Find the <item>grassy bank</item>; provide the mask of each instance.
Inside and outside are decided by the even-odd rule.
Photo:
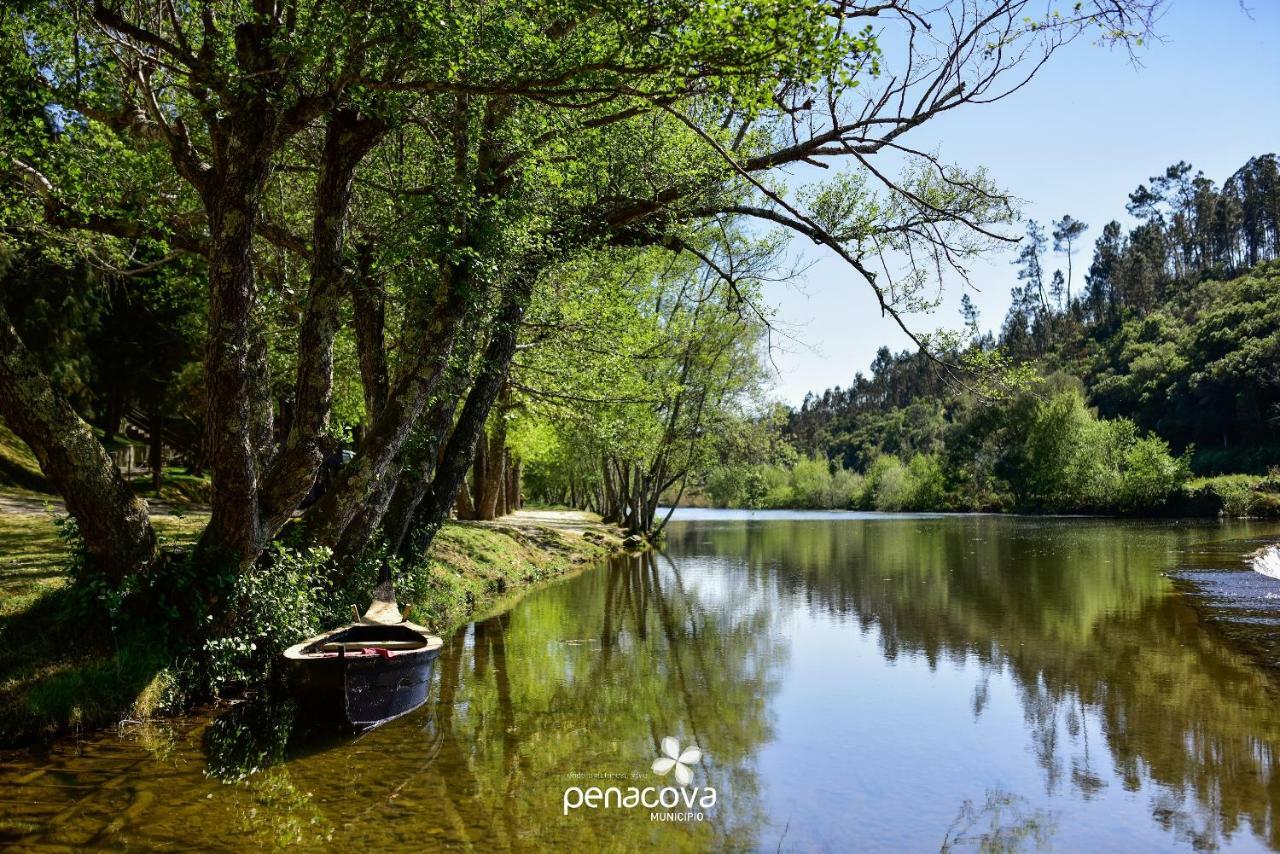
[[[193,680],[194,665],[158,639],[165,615],[154,614],[156,634],[133,622],[99,631],[88,630],[75,612],[79,601],[69,586],[66,573],[67,545],[59,535],[57,516],[26,495],[0,494],[0,727],[0,745],[32,742],[67,732],[180,711],[195,697]],[[515,591],[599,560],[622,547],[617,531],[579,514],[516,516],[494,523],[449,523],[440,531],[426,559],[408,573],[400,594],[415,620],[445,634]],[[201,514],[157,516],[157,530],[173,544],[190,543],[204,522]],[[241,657],[241,668],[264,669],[275,649]],[[226,693],[243,686],[243,680],[224,682]],[[276,634],[263,635],[268,646],[284,642]],[[324,621],[328,612],[314,609],[312,617]]]

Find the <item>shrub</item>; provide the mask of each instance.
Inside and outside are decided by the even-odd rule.
[[[794,491],[790,484],[790,472],[781,466],[771,465],[756,466],[754,470],[758,478],[756,484],[764,489],[750,506],[760,508],[784,508],[794,506]]]
[[[922,510],[940,510],[946,508],[946,481],[941,460],[934,454],[916,454],[911,459],[908,466],[910,496],[907,505],[909,509]]]
[[[795,506],[803,508],[828,508],[833,506],[832,476],[828,462],[824,459],[814,457],[799,460],[791,470],[790,481],[792,496]]]
[[[1162,505],[1187,482],[1190,472],[1188,455],[1173,457],[1167,443],[1158,437],[1150,436],[1135,441],[1128,447],[1123,456],[1123,469],[1117,505],[1123,510],[1148,509]]]
[[[750,469],[744,477],[744,500],[747,507],[757,507],[761,506],[769,490],[769,484],[762,471],[758,469]]]
[[[1100,420],[1086,405],[1079,389],[1067,389],[1038,404],[1021,448],[1013,456],[1019,461],[1010,479],[1015,480],[1026,505],[1052,511],[1080,511],[1143,510],[1158,507],[1182,487],[1189,475],[1188,457],[1173,457],[1166,442],[1156,437],[1140,437],[1137,426],[1128,419]]]
[[[267,670],[276,656],[299,639],[318,633],[323,619],[335,617],[334,596],[325,596],[324,569],[331,556],[329,549],[293,550],[277,545],[267,566],[256,566],[238,576],[229,601],[235,602],[233,622],[219,636],[206,641],[204,647],[209,688],[216,693],[229,684],[253,681]]]
[[[736,507],[748,505],[751,497],[754,472],[739,466],[720,465],[712,469],[706,477],[705,489],[715,507]]]
[[[870,497],[870,505],[876,510],[886,512],[904,510],[912,499],[911,477],[907,468],[898,458],[883,454],[873,461],[867,473],[867,490]]]
[[[1246,517],[1254,514],[1259,494],[1257,488],[1264,479],[1255,475],[1236,474],[1238,475],[1224,475],[1196,480],[1185,485],[1187,492],[1193,495],[1207,491],[1215,497],[1224,515],[1232,517]]]
[[[859,506],[865,491],[865,480],[863,476],[849,469],[839,468],[833,476],[832,481],[832,502],[830,506],[837,509],[847,509]]]

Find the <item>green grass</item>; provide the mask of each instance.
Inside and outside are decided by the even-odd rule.
[[[34,600],[63,584],[66,547],[59,539],[53,522],[54,514],[50,512],[43,514],[0,513],[0,614],[1,618],[30,607]]]
[[[1203,504],[1206,508],[1230,517],[1260,517],[1273,518],[1280,517],[1280,479],[1275,475],[1232,474],[1197,478],[1186,483],[1183,491],[1189,500]]]
[[[477,611],[491,607],[499,600],[513,592],[604,557],[621,548],[621,538],[607,535],[603,542],[565,534],[546,528],[535,529],[532,533],[500,524],[449,522],[438,533],[430,551],[423,579],[410,594],[413,608],[412,619],[449,632]]]
[[[0,512],[0,651],[0,741],[25,741],[121,717],[134,709],[139,696],[156,707],[161,700],[146,691],[166,662],[161,651],[136,644],[117,647],[112,638],[68,617],[66,587],[67,546],[58,538],[57,514],[51,509],[39,512]],[[185,517],[157,516],[152,519],[164,544],[180,545],[193,542],[205,520],[199,514]]]
[[[203,505],[209,502],[211,486],[208,476],[195,477],[180,467],[165,467],[162,471],[162,480],[159,492],[153,489],[153,482],[150,474],[133,475],[129,481],[135,493],[149,500],[158,500],[169,503]]]
[[[35,457],[27,445],[4,424],[0,422],[0,486],[10,486],[32,491],[45,492],[50,491],[50,486],[41,471]]]
[[[61,513],[51,504],[39,512],[12,512],[0,508],[0,619],[29,607],[35,599],[65,584],[66,545],[59,539],[56,521]],[[199,512],[182,516],[158,515],[153,517],[153,523],[164,545],[183,545],[194,542],[207,517]],[[17,497],[25,499],[27,495],[5,490],[0,497]]]

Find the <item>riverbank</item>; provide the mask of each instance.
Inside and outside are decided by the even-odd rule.
[[[0,746],[28,743],[67,733],[182,711],[193,699],[180,671],[187,663],[142,633],[122,627],[87,645],[68,594],[66,562],[70,551],[60,528],[60,502],[29,492],[0,493],[0,701]],[[514,592],[590,564],[622,550],[622,533],[585,512],[519,512],[493,522],[448,522],[438,534],[425,560],[412,573],[412,590],[400,593],[416,620],[447,636],[471,615],[485,610]],[[179,546],[192,542],[207,518],[202,509],[165,506],[155,518],[157,529],[170,545]],[[156,630],[165,619],[156,615]]]

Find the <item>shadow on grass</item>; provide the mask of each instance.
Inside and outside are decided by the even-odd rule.
[[[0,484],[7,484],[38,492],[51,492],[52,488],[48,480],[39,474],[5,456],[0,455]]]
[[[109,724],[135,713],[138,717],[163,704],[165,689],[161,675],[170,658],[162,644],[150,640],[147,631],[131,631],[121,638],[107,626],[72,617],[71,592],[61,588],[43,594],[23,610],[0,617],[0,744],[16,744],[45,740],[66,731]]]

